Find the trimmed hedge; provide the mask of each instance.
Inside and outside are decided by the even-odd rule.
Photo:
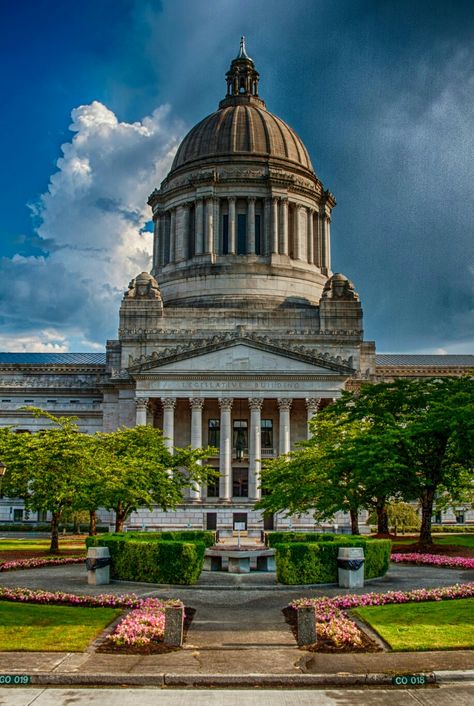
[[[87,538],[87,546],[108,546],[111,557],[111,578],[123,580],[136,581],[164,584],[178,584],[187,585],[197,582],[203,567],[206,546],[204,542],[166,541],[146,541],[144,537],[137,538],[124,535],[105,535],[107,536]]]
[[[273,547],[277,544],[283,543],[308,542],[333,541],[336,537],[340,537],[342,535],[336,535],[333,533],[304,532],[290,531],[274,531],[265,533],[265,544],[269,547]]]
[[[366,579],[382,576],[387,572],[390,560],[391,544],[390,540],[366,540],[362,538],[346,539],[341,538],[330,541],[281,543],[276,545],[276,557],[277,579],[280,583],[293,585],[294,584],[338,583],[337,555],[340,547],[364,547],[365,563],[364,571]]]
[[[110,533],[105,536],[108,538],[122,538],[130,540],[149,542],[163,541],[194,542],[196,541],[204,543],[206,547],[212,547],[216,542],[215,532],[208,530],[184,530],[182,531],[132,532]],[[85,539],[87,547],[96,545],[95,537],[89,537]]]

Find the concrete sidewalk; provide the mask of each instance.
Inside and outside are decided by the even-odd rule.
[[[465,679],[474,681],[474,650],[413,653],[357,653],[335,654],[311,653],[297,648],[294,638],[281,610],[295,597],[339,594],[344,591],[334,586],[315,589],[276,586],[274,575],[234,575],[206,572],[196,587],[165,587],[117,582],[105,587],[91,587],[86,585],[83,567],[75,565],[0,574],[0,585],[23,586],[80,593],[112,592],[178,598],[196,611],[183,649],[166,654],[148,655],[123,655],[96,653],[92,649],[84,653],[0,653],[0,673],[5,674],[29,674],[35,684],[71,685],[75,684],[173,686],[236,686],[269,685],[288,686],[378,684],[389,684],[394,674],[425,674],[430,682]],[[370,583],[360,592],[393,590],[450,585],[474,579],[473,573],[447,569],[394,565],[386,577]]]

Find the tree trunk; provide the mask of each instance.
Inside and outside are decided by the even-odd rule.
[[[59,523],[61,515],[61,511],[57,511],[52,513],[51,526],[51,541],[49,551],[49,553],[55,554],[59,553]]]
[[[359,530],[358,515],[358,511],[353,509],[350,509],[350,511],[351,531],[352,535],[358,535],[360,534]]]
[[[377,535],[389,535],[388,513],[387,512],[385,500],[377,503],[376,507],[377,517]]]
[[[420,547],[427,548],[433,544],[431,532],[431,521],[435,494],[435,490],[432,488],[427,488],[422,492],[421,503],[422,515],[419,542]]]
[[[120,500],[117,504],[115,511],[116,515],[115,526],[115,532],[123,532],[125,520],[127,516],[127,509],[123,505],[123,504]]]
[[[95,510],[91,510],[90,512],[89,510],[89,536],[95,536],[97,533],[97,515]]]

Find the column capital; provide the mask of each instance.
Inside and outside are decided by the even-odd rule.
[[[148,398],[135,398],[135,405],[137,409],[147,409],[150,399]]]
[[[263,398],[248,398],[248,400],[249,406],[251,410],[256,410],[260,411],[262,407],[263,403]]]
[[[291,407],[293,399],[289,398],[278,398],[277,401],[278,406],[281,411],[289,411]]]
[[[271,196],[271,202],[274,204],[278,204],[280,197],[276,196]]]
[[[306,398],[305,400],[306,406],[308,410],[313,409],[317,410],[321,402],[321,398]]]
[[[249,202],[254,202],[256,201],[256,197],[252,195],[246,197]]]
[[[234,203],[234,205],[236,201],[236,197],[234,196],[229,196],[228,198],[228,202],[230,203]]]
[[[202,409],[204,405],[205,399],[203,398],[189,398],[189,402],[192,409]]]
[[[234,398],[218,398],[218,402],[221,409],[222,410],[226,411],[230,411],[232,409],[233,399]]]
[[[174,409],[176,405],[176,398],[168,397],[164,398],[161,398],[161,402],[163,406],[164,409]]]

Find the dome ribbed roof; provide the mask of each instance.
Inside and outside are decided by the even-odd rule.
[[[301,140],[285,122],[268,111],[263,106],[248,100],[242,101],[236,97],[223,103],[229,103],[205,118],[192,129],[183,140],[174,159],[171,171],[198,160],[214,157],[245,155],[279,159],[289,161],[313,172],[313,168],[307,151]]]

